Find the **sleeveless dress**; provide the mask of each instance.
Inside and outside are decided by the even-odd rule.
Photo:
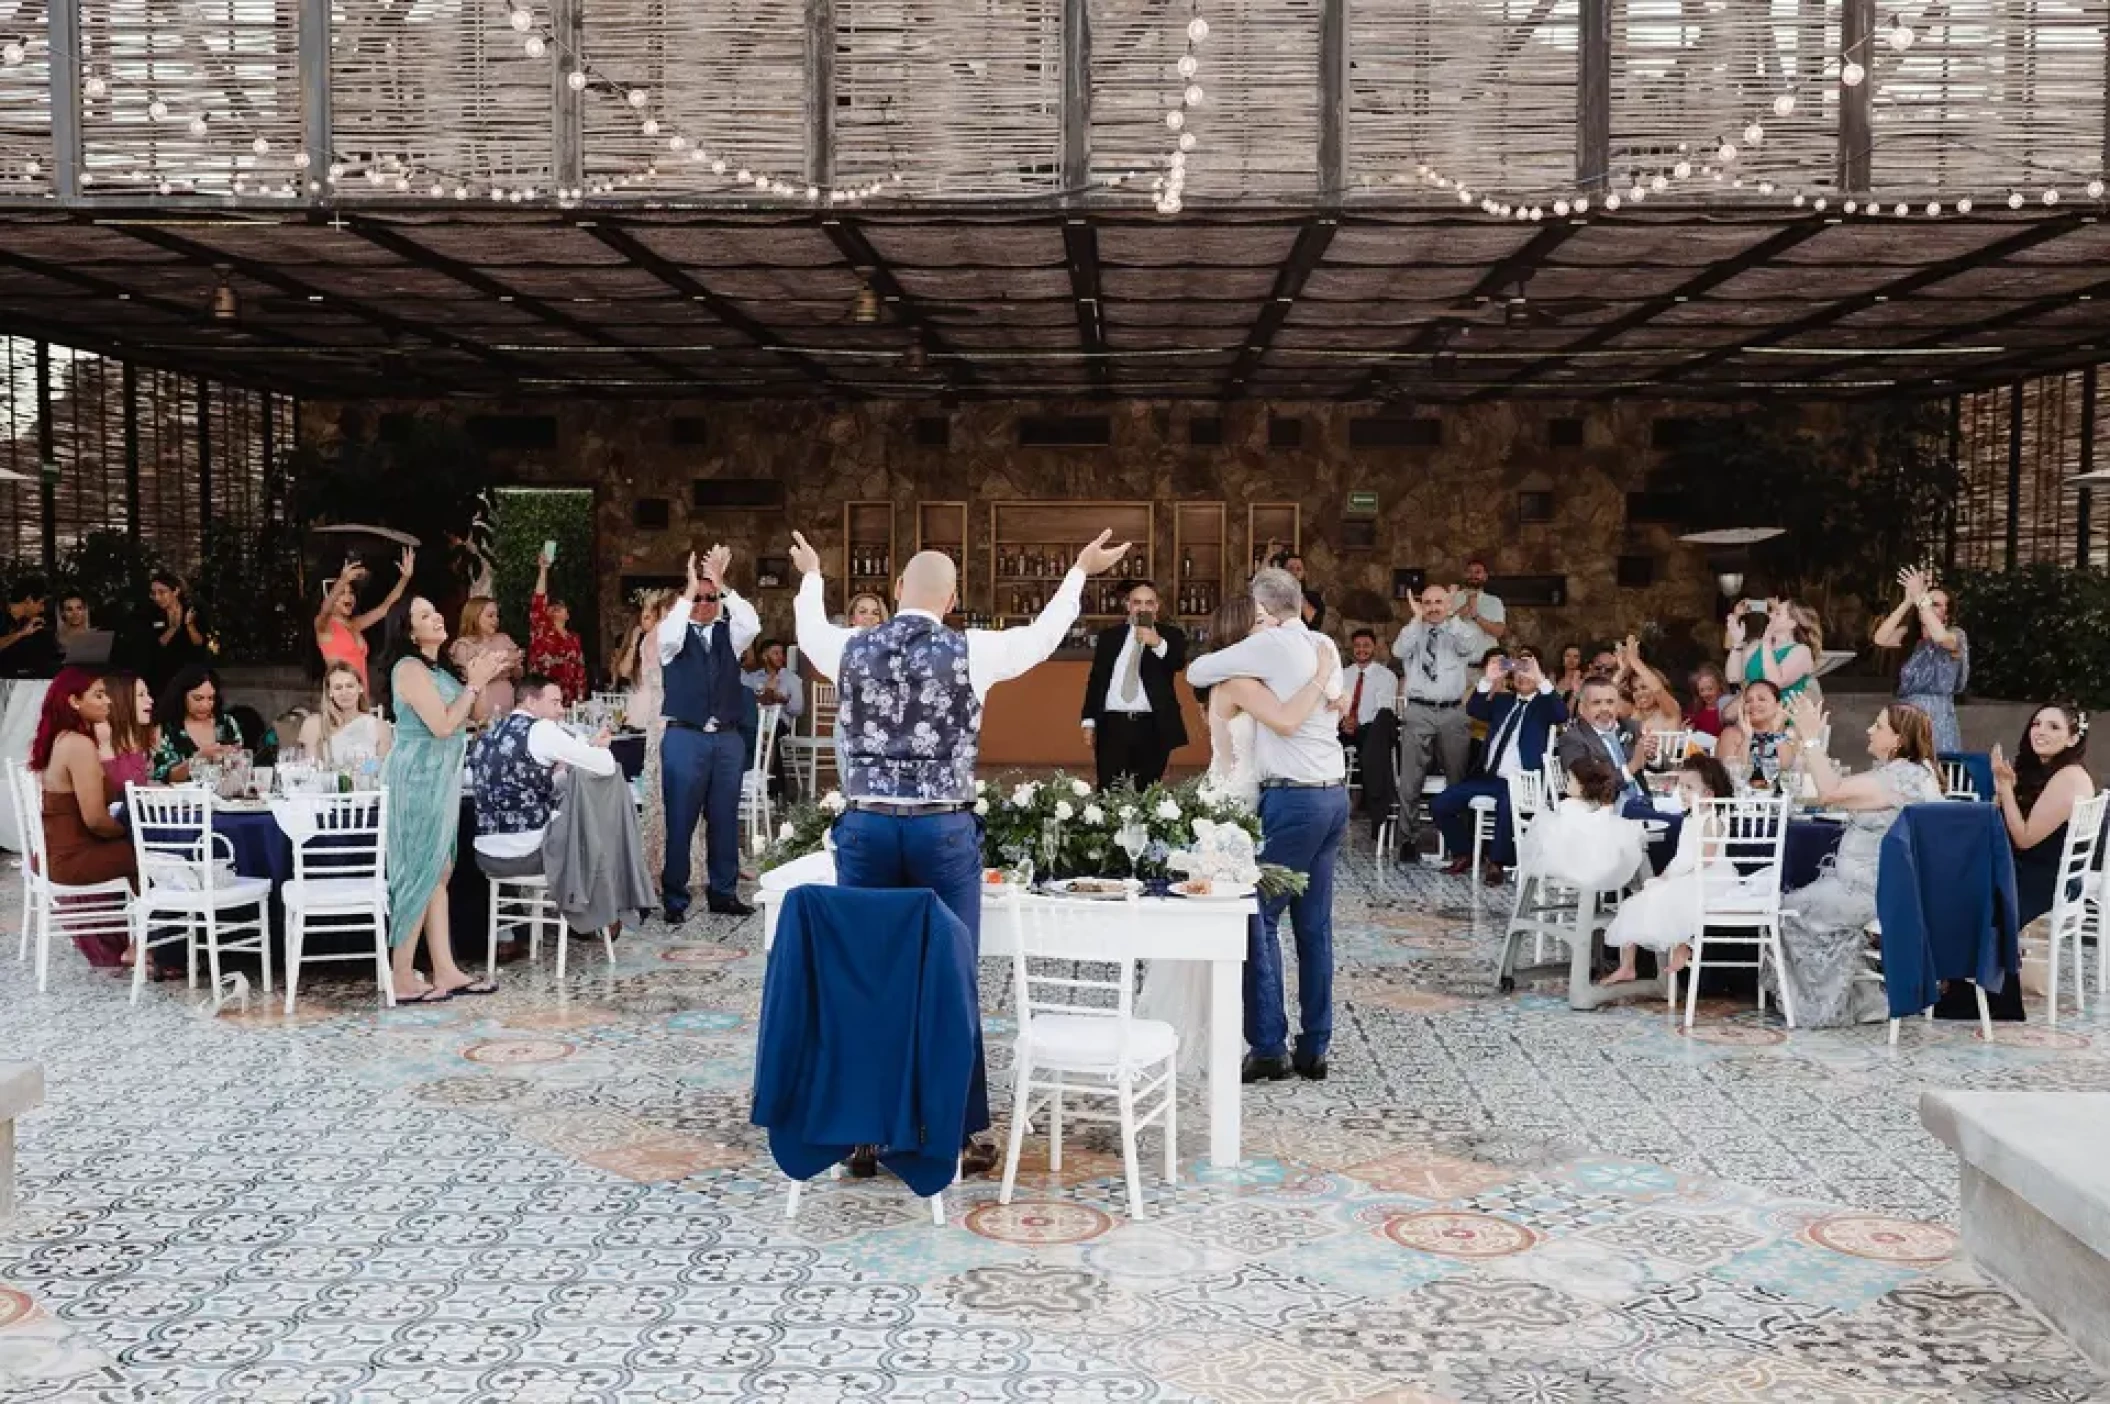
[[[1701,867],[1702,823],[1697,815],[1688,813],[1681,828],[1676,852],[1664,871],[1622,902],[1605,936],[1607,946],[1622,947],[1630,945],[1661,953],[1692,940],[1703,886],[1716,892],[1736,886],[1740,876],[1734,864],[1718,858]]]
[[[381,758],[381,731],[379,721],[370,714],[361,714],[322,742],[317,760],[335,766],[354,766],[361,762]]]
[[[384,766],[383,778],[388,790],[388,856],[392,946],[403,944],[418,930],[426,908],[454,859],[459,821],[462,770],[468,742],[466,726],[445,738],[434,736],[413,707],[399,707],[395,739]],[[428,671],[442,705],[450,707],[464,689],[451,675],[433,666]],[[398,681],[404,669],[427,666],[413,657],[396,665]]]
[[[371,693],[368,671],[369,661],[369,645],[363,635],[341,620],[332,618],[327,625],[327,636],[318,644],[325,668],[337,662],[346,663],[356,671],[363,689]]]
[[[1954,630],[1959,645],[1956,654],[1923,637],[1899,670],[1897,689],[1898,700],[1927,712],[1933,724],[1936,751],[1955,752],[1963,749],[1954,699],[1966,689],[1969,676],[1968,640],[1962,630]]]
[[[1777,972],[1769,966],[1763,978],[1775,994],[1783,977],[1791,984],[1797,1028],[1833,1027],[1888,1019],[1888,1007],[1881,978],[1867,967],[1865,926],[1875,919],[1878,866],[1882,842],[1904,806],[1943,800],[1941,784],[1930,766],[1894,759],[1874,771],[1893,801],[1883,809],[1851,812],[1837,853],[1828,859],[1818,880],[1784,895],[1781,939],[1786,968]]]
[[[1746,662],[1744,680],[1746,684],[1763,680],[1765,676],[1762,652],[1764,645],[1762,641],[1754,646]],[[1793,684],[1779,689],[1783,705],[1791,703],[1806,690],[1815,676],[1813,671]],[[1786,648],[1773,650],[1774,661],[1777,665],[1784,663],[1798,645],[1792,644]]]
[[[661,748],[666,725],[662,710],[664,692],[656,630],[644,632],[640,640],[634,673],[636,680],[625,711],[628,724],[644,729],[646,741],[642,775],[644,793],[640,827],[645,864],[654,875],[663,870],[666,821],[664,791],[660,782]]]

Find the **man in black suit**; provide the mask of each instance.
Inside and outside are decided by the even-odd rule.
[[[1082,727],[1095,756],[1099,787],[1107,788],[1125,776],[1142,788],[1161,780],[1171,753],[1188,740],[1173,680],[1185,664],[1185,635],[1178,627],[1157,622],[1159,600],[1155,587],[1146,581],[1133,584],[1126,597],[1127,623],[1110,627],[1099,634],[1082,710]]]

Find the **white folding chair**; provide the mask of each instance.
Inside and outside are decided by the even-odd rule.
[[[1568,794],[1568,781],[1564,764],[1559,758],[1554,738],[1550,735],[1541,765],[1543,774],[1545,802],[1550,806],[1557,806]]]
[[[50,880],[48,849],[42,819],[42,786],[39,776],[17,761],[6,761],[8,788],[23,839],[23,923],[17,959],[27,959],[34,944],[36,982],[39,993],[47,992],[50,947],[55,934],[59,937],[132,935],[132,885],[122,878],[86,885],[59,884]]]
[[[820,772],[824,763],[832,773],[834,769],[834,730],[838,707],[836,686],[830,682],[814,682],[806,685],[806,708],[792,735],[783,738],[780,743],[792,757],[791,769],[801,782],[803,794],[810,798],[820,794]]]
[[[2085,968],[2084,937],[2089,930],[2091,900],[2096,901],[2099,922],[2099,887],[2098,856],[2106,807],[2110,807],[2110,792],[2100,791],[2075,805],[2069,818],[2055,886],[2048,933],[2048,1020],[2055,1027],[2059,1011],[2060,970],[2065,951],[2070,941],[2076,1015],[2085,1013]]]
[[[1030,898],[1014,893],[1005,912],[1013,927],[1016,1031],[1010,1132],[1000,1202],[1011,1203],[1024,1136],[1035,1114],[1044,1107],[1049,1116],[1050,1167],[1060,1170],[1064,1117],[1119,1125],[1131,1219],[1145,1218],[1136,1134],[1151,1123],[1163,1121],[1165,1181],[1177,1183],[1176,1069],[1180,1039],[1171,1023],[1136,1018],[1133,1011],[1140,909],[1133,895],[1122,904]],[[1113,1112],[1066,1107],[1068,1097],[1114,1101]]]
[[[1657,729],[1646,734],[1656,737],[1657,746],[1656,759],[1651,768],[1659,770],[1674,770],[1684,759],[1693,733],[1688,729]]]
[[[385,1007],[395,1006],[389,944],[389,896],[386,872],[387,838],[385,789],[352,793],[290,796],[285,801],[292,842],[294,874],[280,889],[285,916],[285,1014],[294,1014],[302,964],[372,960]],[[310,955],[305,949],[309,935],[371,937],[371,950]]]
[[[233,862],[233,844],[212,829],[213,793],[202,787],[149,788],[127,785],[127,804],[138,866],[140,890],[133,907],[135,961],[132,999],[136,1003],[144,987],[150,947],[185,940],[189,978],[195,984],[197,945],[202,938],[214,995],[220,991],[222,954],[255,953],[260,957],[262,991],[271,993],[271,962],[268,908],[271,886],[267,878],[231,877],[220,869],[222,861]],[[153,938],[156,925],[175,925],[179,934]],[[253,910],[248,918],[234,914]]]
[[[567,978],[567,955],[571,940],[568,925],[550,893],[546,876],[539,873],[525,876],[489,879],[490,897],[488,908],[486,981],[495,979],[501,928],[515,924],[526,924],[528,935],[528,963],[537,963],[543,932],[546,926],[556,946],[556,977],[561,985]],[[609,969],[613,970],[616,960],[611,929],[603,928],[600,935]]]
[[[769,780],[778,724],[782,715],[781,703],[759,708],[756,738],[751,767],[744,776],[740,799],[740,816],[750,851],[759,851],[772,835],[772,808],[769,796]]]
[[[1962,761],[1942,760],[1938,764],[1940,778],[1945,797],[1951,799],[1975,801],[1981,799],[1968,767]]]
[[[1542,772],[1528,769],[1520,769],[1507,779],[1512,821],[1512,844],[1517,860],[1513,870],[1521,880],[1524,835],[1546,803],[1545,782]],[[1534,948],[1534,964],[1544,961],[1544,935],[1538,934]],[[1476,827],[1476,850],[1479,837]]]
[[[1766,1004],[1762,973],[1769,958],[1777,968],[1784,966],[1780,937],[1783,870],[1789,799],[1784,796],[1702,799],[1684,822],[1699,825],[1699,881],[1693,884],[1696,904],[1683,1026],[1689,1030],[1695,1018],[1701,972],[1708,948],[1724,944],[1756,946],[1753,961],[1714,961],[1719,968],[1753,968],[1759,972],[1758,1008],[1763,1012]],[[1794,1027],[1793,993],[1783,968],[1781,982],[1781,1009],[1789,1029]],[[1741,873],[1735,878],[1712,876],[1725,864]]]

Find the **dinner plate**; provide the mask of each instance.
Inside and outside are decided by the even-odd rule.
[[[221,812],[250,814],[259,813],[268,813],[270,809],[269,802],[261,800],[222,800],[215,802],[215,809]]]
[[[1140,884],[1131,879],[1087,878],[1055,880],[1047,883],[1044,888],[1050,895],[1085,900],[1118,901],[1125,900],[1131,891],[1140,890]]]

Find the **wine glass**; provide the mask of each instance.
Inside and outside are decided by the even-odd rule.
[[[1132,876],[1139,876],[1139,860],[1148,845],[1148,833],[1140,824],[1130,823],[1122,826],[1115,835],[1115,840],[1130,862]]]

